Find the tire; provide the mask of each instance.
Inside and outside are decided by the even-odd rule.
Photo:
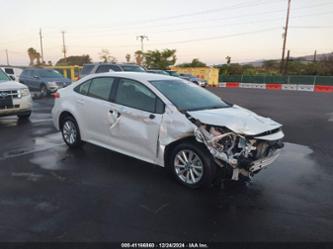
[[[76,148],[80,147],[83,143],[83,141],[81,139],[80,132],[76,121],[73,116],[67,115],[69,116],[65,116],[61,121],[61,131],[63,138],[64,142],[71,148]]]
[[[170,168],[177,181],[189,188],[195,189],[205,187],[210,187],[215,179],[217,174],[217,167],[210,154],[205,147],[197,142],[185,142],[180,144],[179,144],[174,148],[168,161],[168,165]]]
[[[29,112],[21,113],[17,115],[19,119],[28,119],[30,117],[31,113],[31,111],[27,111]]]
[[[44,97],[48,95],[48,91],[46,85],[44,84],[43,83],[40,87],[40,96],[43,97]]]

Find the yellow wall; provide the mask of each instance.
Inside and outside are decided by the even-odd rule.
[[[49,66],[46,68],[51,68],[56,70],[60,72],[66,78],[68,78],[74,81],[77,80],[78,80],[78,76],[80,71],[82,67],[80,66]]]
[[[219,69],[215,68],[207,67],[171,67],[171,70],[173,70],[177,72],[178,73],[185,73],[192,74],[192,75],[201,79],[207,80],[208,84],[212,86],[214,86],[218,85],[219,79]]]

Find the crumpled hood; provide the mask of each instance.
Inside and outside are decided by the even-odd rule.
[[[193,118],[198,119],[201,123],[223,127],[225,127],[236,133],[240,134],[249,135],[255,135],[271,130],[281,127],[282,125],[269,118],[262,117],[258,115],[251,111],[236,105],[229,108],[214,109],[208,110],[194,111],[188,112]]]
[[[17,89],[27,88],[27,86],[23,84],[19,83],[15,81],[0,81],[0,90],[19,90]]]

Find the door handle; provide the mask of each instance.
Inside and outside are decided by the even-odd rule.
[[[118,111],[110,109],[109,112],[111,114],[112,114],[116,113],[116,118],[119,118],[121,115],[122,114]]]
[[[154,114],[150,114],[149,117],[149,119],[154,119],[155,117],[155,115]]]

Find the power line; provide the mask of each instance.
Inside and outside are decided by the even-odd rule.
[[[246,32],[231,34],[227,35],[210,37],[193,39],[189,40],[185,40],[179,41],[169,42],[152,44],[150,45],[167,44],[171,44],[188,43],[202,41],[215,40],[228,38],[240,36],[254,34],[262,33],[280,29],[277,27],[274,28],[269,28],[265,29],[257,30]]]
[[[329,28],[327,29],[333,28],[333,26],[289,26],[289,28],[296,29],[324,29]]]
[[[231,34],[227,35],[210,37],[200,38],[188,40],[182,40],[170,42],[157,43],[153,43],[150,45],[154,45],[175,44],[182,44],[194,42],[203,41],[214,40],[223,39],[240,36],[268,32],[280,29],[279,27],[272,27],[274,28],[270,28],[257,30],[245,32]],[[127,45],[111,46],[115,48],[126,47],[136,47],[136,45],[134,44],[132,45]],[[86,48],[88,47],[91,48],[99,48],[102,46],[81,46]],[[81,45],[76,45],[74,46],[78,47]]]
[[[112,29],[112,31],[125,30],[131,30],[144,29],[142,28],[148,29],[155,28],[153,27],[159,28],[165,26],[169,27],[172,26],[177,26],[190,23],[191,24],[195,23],[196,20],[188,20],[186,21],[171,23],[157,24],[151,25],[149,21],[148,23],[149,23],[148,27],[147,25],[142,26],[139,22],[134,23],[134,24],[127,28],[121,27],[120,26],[116,27],[100,27],[98,31],[97,29],[99,28],[94,27],[92,31],[88,33],[91,33],[108,32],[107,28],[108,29]],[[200,19],[198,20],[200,23],[210,21],[228,20],[233,19],[238,19],[240,18],[239,13],[238,15],[230,16],[223,16],[222,18],[204,19],[205,20]],[[242,19],[244,17],[254,16],[257,17],[263,15],[282,12],[285,12],[285,9],[277,9],[279,10],[267,11],[263,12],[253,13],[249,15],[242,15]],[[319,3],[298,8],[294,9],[297,10],[301,10],[310,8],[314,8],[328,5],[333,4],[333,2],[327,2],[325,3]],[[169,19],[163,18],[167,21]],[[140,25],[139,27],[135,27],[135,26]],[[86,26],[85,29],[86,31]],[[74,30],[73,33],[75,32]]]

